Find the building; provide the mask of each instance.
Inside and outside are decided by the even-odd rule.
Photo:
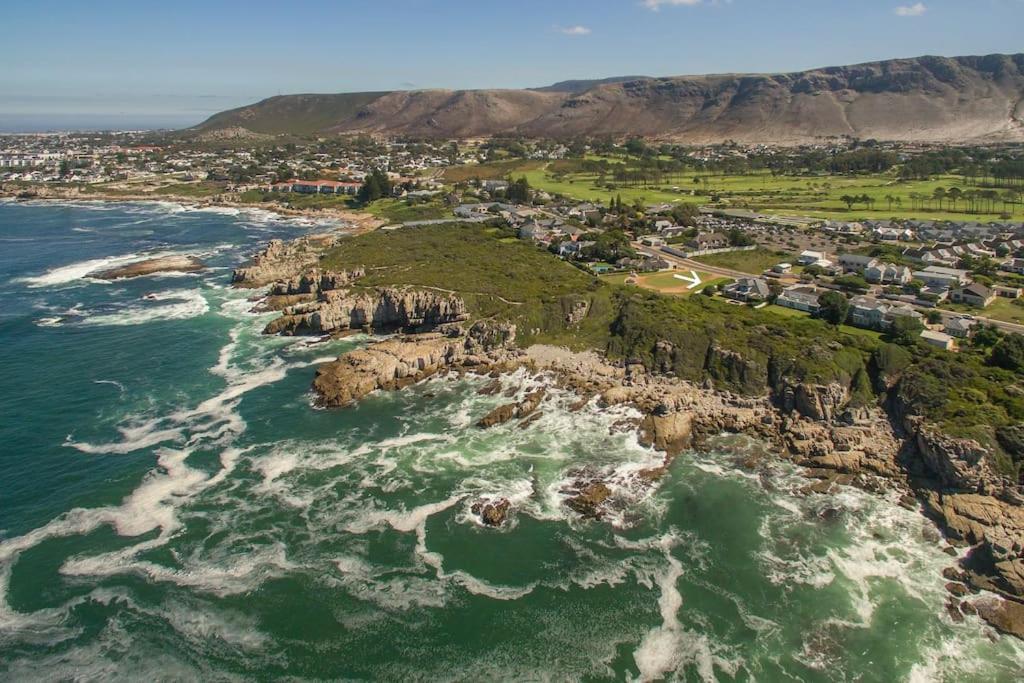
[[[820,308],[818,301],[820,293],[817,289],[810,287],[804,287],[796,286],[785,289],[776,300],[776,304],[783,307],[815,314]]]
[[[896,284],[903,285],[908,283],[913,279],[912,272],[909,268],[889,263],[878,263],[865,269],[864,274],[865,279],[869,282],[885,284]]]
[[[1019,299],[1024,293],[1024,288],[1001,285],[993,285],[992,290],[996,296],[1012,299]]]
[[[973,306],[983,308],[987,307],[995,300],[996,294],[990,289],[978,283],[975,283],[967,286],[955,289],[951,292],[950,299],[956,303],[964,303]]]
[[[876,258],[868,256],[855,254],[840,254],[838,258],[839,265],[845,270],[849,272],[855,272],[860,273],[870,267],[874,266],[879,262]]]
[[[863,328],[879,330],[884,330],[888,325],[886,321],[887,305],[872,298],[859,296],[850,300],[849,318],[852,325]]]
[[[929,266],[913,273],[913,278],[920,280],[930,287],[936,287],[953,288],[966,285],[970,280],[968,271],[938,266]]]
[[[692,248],[699,251],[713,249],[719,249],[729,246],[729,239],[725,234],[711,232],[713,233],[700,233],[694,237],[688,245]]]
[[[963,339],[969,338],[973,333],[973,329],[977,323],[973,318],[964,317],[948,318],[944,325],[944,332],[951,337]]]
[[[798,256],[797,263],[804,266],[814,264],[817,262],[826,260],[826,253],[818,251],[805,250]]]
[[[946,333],[929,330],[924,330],[919,337],[928,344],[932,346],[946,350],[953,350],[955,343],[954,338]]]
[[[738,301],[749,302],[764,301],[770,296],[770,290],[767,282],[759,278],[740,278],[736,282],[726,286],[723,290],[723,295],[727,298]]]

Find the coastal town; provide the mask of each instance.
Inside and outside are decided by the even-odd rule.
[[[371,227],[390,230],[451,221],[495,224],[601,278],[679,296],[702,295],[790,315],[822,316],[822,296],[837,291],[848,301],[836,323],[880,334],[916,335],[926,344],[952,351],[971,342],[976,332],[990,328],[1000,333],[1024,333],[1024,221],[1019,194],[1013,188],[989,198],[992,208],[1001,201],[1002,213],[987,221],[965,216],[928,217],[936,207],[951,210],[988,191],[935,188],[928,198],[910,191],[911,215],[884,219],[885,210],[857,211],[849,200],[871,207],[875,199],[843,195],[849,209],[830,212],[762,211],[715,188],[735,168],[767,157],[780,165],[808,155],[898,154],[907,165],[931,151],[925,146],[887,145],[867,150],[842,142],[788,151],[728,145],[660,150],[664,159],[683,160],[697,170],[688,189],[678,186],[680,171],[634,189],[622,171],[613,170],[617,183],[607,182],[608,198],[584,199],[589,192],[565,182],[553,182],[546,170],[602,155],[601,178],[614,158],[629,167],[632,141],[406,141],[367,137],[285,141],[220,135],[185,139],[142,133],[7,135],[0,138],[0,191],[13,198],[154,199],[259,207],[286,213],[364,220]],[[1014,159],[1019,151],[1012,147],[983,151],[996,159]],[[809,187],[829,185],[819,174],[807,173]],[[648,202],[634,195],[648,188],[662,201]],[[902,199],[887,193],[889,209]],[[623,202],[623,189],[634,199]]]

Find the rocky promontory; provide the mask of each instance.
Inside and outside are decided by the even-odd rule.
[[[340,236],[332,234],[308,235],[293,241],[272,240],[267,247],[255,255],[249,265],[236,269],[232,275],[232,282],[236,287],[253,288],[261,287],[274,283],[284,283],[299,277],[317,264],[323,251],[335,244]]]
[[[89,274],[89,277],[98,279],[109,280],[140,277],[164,273],[181,273],[196,272],[205,269],[205,265],[194,257],[182,255],[172,255],[147,259]]]

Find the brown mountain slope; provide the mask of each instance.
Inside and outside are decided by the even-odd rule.
[[[247,107],[220,113],[197,127],[200,132],[238,126],[262,133],[346,133],[363,132],[440,137],[472,137],[516,132],[544,138],[602,134],[635,135],[691,142],[713,142],[729,139],[745,142],[798,143],[836,136],[916,141],[960,141],[974,139],[1024,140],[1024,55],[951,58],[921,57],[785,74],[724,75],[600,81],[591,87],[550,90],[409,91],[328,95],[278,96]]]

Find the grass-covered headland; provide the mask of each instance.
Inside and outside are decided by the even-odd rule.
[[[360,286],[409,285],[460,293],[474,318],[502,319],[517,324],[520,344],[549,343],[603,351],[613,358],[636,360],[655,370],[698,382],[710,377],[717,386],[748,394],[760,394],[792,383],[841,383],[849,388],[853,404],[868,405],[897,394],[915,411],[951,435],[975,438],[995,452],[997,465],[1006,473],[1019,471],[1024,454],[1024,417],[1024,378],[1013,362],[1012,336],[994,343],[991,351],[954,354],[913,343],[901,345],[871,336],[849,334],[818,319],[779,316],[767,311],[729,305],[708,297],[672,297],[600,280],[497,227],[477,224],[444,224],[369,233],[351,238],[324,256],[322,266],[337,269],[365,266],[367,273]]]

